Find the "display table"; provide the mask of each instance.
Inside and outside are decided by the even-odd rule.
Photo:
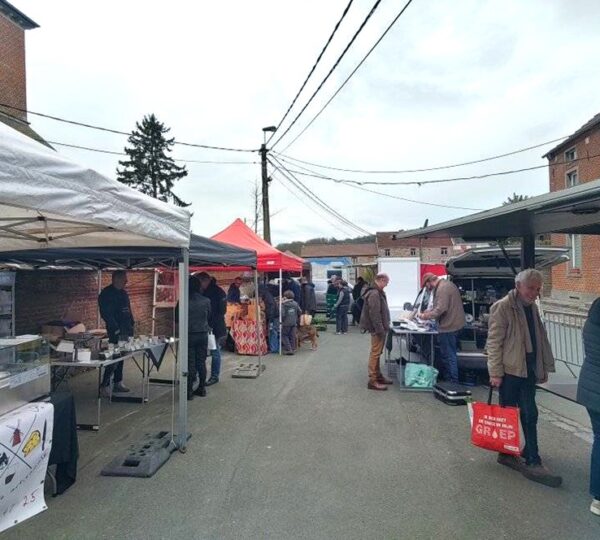
[[[53,390],[57,389],[64,381],[71,370],[84,369],[97,369],[98,373],[97,408],[97,418],[95,424],[81,423],[77,424],[78,429],[85,430],[98,431],[100,426],[101,412],[101,401],[100,388],[104,369],[121,361],[127,361],[131,360],[140,372],[142,379],[142,396],[117,395],[111,394],[110,402],[145,403],[149,400],[150,373],[154,369],[158,370],[171,343],[167,342],[127,353],[120,357],[104,360],[94,360],[81,362],[63,361],[52,361],[50,365],[53,372]],[[58,368],[65,368],[62,373],[58,374]]]
[[[390,331],[391,337],[396,339],[402,355],[403,348],[401,342],[405,342],[407,354],[406,362],[411,362],[411,349],[410,338],[416,335],[423,336],[425,339],[430,338],[431,353],[427,359],[427,356],[420,355],[416,363],[425,363],[433,368],[435,356],[435,337],[439,332],[426,330],[427,331],[413,330],[398,326],[391,326]],[[401,362],[398,367],[400,371],[397,378],[400,384],[400,389],[404,391],[421,392],[432,392],[433,388],[408,387],[404,385],[404,367]]]

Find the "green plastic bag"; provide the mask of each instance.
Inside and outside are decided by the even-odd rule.
[[[436,383],[438,374],[438,370],[429,365],[416,363],[407,363],[405,367],[404,376],[404,383],[406,387],[423,388],[432,388]]]

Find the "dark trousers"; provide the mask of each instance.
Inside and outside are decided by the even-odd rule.
[[[282,347],[284,352],[294,352],[297,347],[297,326],[282,326]]]
[[[193,384],[197,375],[199,378],[199,387],[205,387],[207,373],[206,364],[208,341],[208,332],[195,332],[189,334],[188,339],[188,392],[192,392]]]
[[[457,353],[457,332],[447,332],[438,334],[438,340],[440,348],[441,358],[444,367],[446,379],[452,382],[459,383]]]
[[[340,332],[345,333],[348,331],[348,305],[341,305],[336,308],[336,332]]]
[[[110,384],[111,378],[114,374],[113,384],[119,384],[123,379],[123,366],[124,362],[121,361],[114,364],[110,365],[105,368],[102,382],[101,387],[108,387]]]
[[[600,500],[600,412],[594,411],[587,409],[591,420],[594,438],[593,443],[591,459],[590,486],[590,493],[594,499]]]
[[[536,389],[536,378],[534,369],[529,369],[527,378],[518,377],[506,374],[503,379],[499,392],[500,398],[500,405],[507,406],[519,407],[521,424],[525,438],[525,445],[522,454],[528,465],[536,464],[540,464],[541,460],[538,450],[537,425],[538,419],[538,411],[535,399]]]

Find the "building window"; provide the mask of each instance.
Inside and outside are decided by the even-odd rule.
[[[577,169],[573,171],[571,171],[566,174],[566,187],[568,188],[573,187],[579,184],[578,175]]]
[[[448,248],[446,247],[441,247],[441,255],[446,256],[444,255],[448,255]]]
[[[580,270],[582,265],[582,239],[581,235],[572,234],[568,236],[568,243],[570,250],[570,258],[569,265],[571,269],[576,270]]]
[[[391,254],[390,249],[384,249],[384,256],[389,257]]]
[[[412,256],[416,256],[417,252],[416,253],[416,248],[410,248],[410,255]]]
[[[565,161],[570,162],[568,161],[573,161],[577,159],[577,155],[576,148],[574,147],[565,152]]]

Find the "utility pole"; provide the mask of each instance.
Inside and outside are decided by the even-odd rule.
[[[260,149],[261,157],[262,196],[263,229],[263,237],[266,242],[271,243],[270,219],[269,200],[269,180],[267,170],[267,151],[266,144],[262,144]]]
[[[267,132],[275,133],[277,129],[276,126],[263,127],[264,141],[260,148],[261,160],[262,195],[263,227],[263,238],[266,242],[271,243],[270,215],[269,204],[269,184],[270,180],[268,176],[267,165],[267,155],[268,153],[266,137]]]

